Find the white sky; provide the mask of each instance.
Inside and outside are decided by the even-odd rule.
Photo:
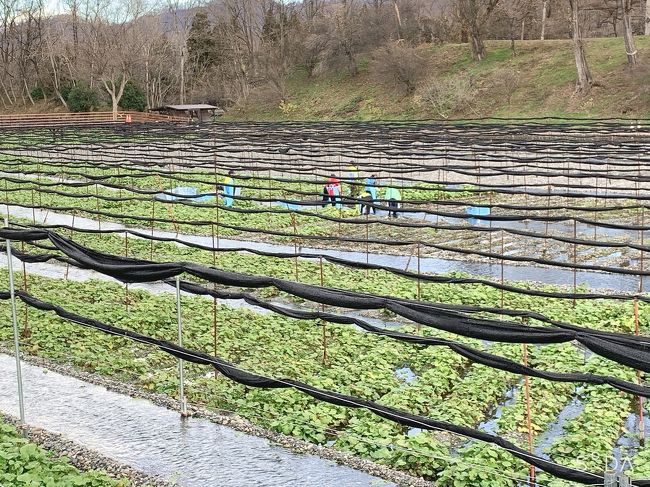
[[[45,0],[45,10],[47,14],[58,14],[62,12],[63,10],[61,3],[59,0]]]

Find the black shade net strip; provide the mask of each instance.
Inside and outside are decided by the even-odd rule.
[[[127,234],[146,240],[179,244],[187,247],[209,252],[224,253],[235,253],[244,252],[259,256],[286,259],[300,258],[326,261],[335,264],[355,269],[383,271],[414,280],[440,284],[474,284],[483,285],[496,289],[525,295],[549,298],[564,299],[600,299],[628,301],[634,299],[644,302],[650,302],[650,297],[643,294],[627,293],[561,292],[522,287],[478,278],[464,277],[456,277],[418,273],[390,266],[336,257],[326,253],[302,252],[278,252],[266,251],[245,247],[218,247],[196,243],[178,238],[153,235],[129,228],[119,229],[88,229],[59,224],[45,225],[32,225],[14,224],[15,226],[25,228],[35,228],[47,230],[62,230],[90,234]],[[47,250],[57,250],[54,246]]]
[[[357,122],[347,124],[333,123],[297,123],[280,125],[276,123],[229,123],[203,127],[161,124],[157,127],[150,125],[115,125],[83,131],[74,126],[70,131],[64,128],[44,130],[37,134],[33,128],[2,130],[7,136],[14,134],[40,144],[44,142],[65,142],[66,136],[73,135],[75,142],[97,141],[97,136],[102,135],[108,140],[123,143],[126,137],[138,140],[152,140],[154,135],[167,136],[191,136],[195,141],[206,140],[212,142],[225,137],[248,143],[257,142],[269,145],[276,143],[304,144],[324,141],[363,148],[370,147],[402,146],[417,150],[422,148],[412,142],[429,143],[433,141],[466,140],[475,145],[494,146],[499,145],[514,146],[521,142],[520,137],[525,137],[530,144],[542,148],[550,146],[567,147],[571,143],[580,148],[590,143],[596,143],[602,147],[615,140],[644,141],[648,138],[647,124],[628,121],[626,125],[614,122],[603,124],[580,122],[581,127],[564,124],[524,124],[510,125],[468,124],[452,126],[447,124],[405,123],[400,125],[378,122],[371,125]],[[563,137],[560,143],[556,140],[560,133]],[[360,145],[359,140],[366,141]]]
[[[212,208],[234,213],[247,214],[294,214],[339,223],[365,225],[379,225],[415,228],[428,228],[436,230],[456,230],[484,232],[504,232],[516,235],[555,240],[567,243],[608,247],[627,247],[646,251],[649,247],[633,243],[574,238],[504,227],[488,227],[477,225],[442,224],[425,221],[397,221],[356,217],[342,218],[299,209],[277,208],[240,208],[194,200],[205,196],[216,197],[225,196],[223,192],[208,192],[180,197],[172,191],[164,190],[160,191],[136,188],[124,185],[102,184],[113,190],[122,190],[137,194],[151,195],[163,205],[184,205],[202,208]],[[479,219],[491,222],[519,222],[536,221],[546,223],[576,222],[596,228],[636,231],[650,231],[649,225],[629,225],[583,218],[567,215],[542,216],[538,214],[528,215],[488,215],[479,217],[465,213],[455,213],[413,208],[402,207],[395,209],[383,204],[390,200],[378,199],[371,203],[360,198],[343,196],[338,199],[338,204],[349,205],[365,205],[371,208],[419,217],[425,215],[461,220]],[[111,196],[103,194],[79,193],[69,192],[46,188],[58,186],[74,188],[91,188],[95,183],[67,182],[47,182],[4,177],[0,176],[0,180],[26,186],[0,189],[5,195],[29,191],[76,199],[94,199],[110,202],[129,202],[136,201],[152,203],[152,198],[136,196]],[[261,203],[271,203],[320,208],[327,205],[321,200],[308,201],[287,199],[282,197],[274,198],[231,196],[233,200]],[[616,209],[645,209],[645,206],[616,207]],[[160,200],[161,195],[176,197],[176,200]],[[6,196],[5,203],[11,203]],[[86,211],[81,207],[76,209],[80,211]]]
[[[172,175],[164,171],[141,172],[132,174],[94,175],[81,172],[26,170],[22,169],[16,170],[6,169],[0,172],[7,174],[0,179],[14,183],[29,183],[39,187],[62,187],[87,188],[100,186],[112,190],[124,190],[139,194],[177,196],[172,189],[153,189],[139,188],[130,184],[118,184],[115,180],[125,179],[130,181],[158,176],[167,184],[174,183],[211,185],[216,189],[221,189],[222,183],[212,175],[210,180],[190,178],[184,173],[180,175]],[[520,192],[507,191],[502,188],[487,191],[490,195],[502,193],[509,194],[525,194],[546,197],[588,198],[590,204],[578,206],[568,205],[523,205],[483,202],[441,199],[435,195],[432,199],[413,199],[403,198],[398,213],[421,213],[444,216],[443,213],[424,208],[408,208],[403,205],[436,205],[469,207],[478,205],[492,209],[497,208],[530,212],[557,210],[581,211],[600,213],[612,211],[650,209],[650,205],[637,203],[612,206],[603,205],[594,206],[592,200],[621,200],[647,201],[650,196],[634,193],[616,194],[607,192],[599,194],[592,193]],[[263,193],[276,193],[279,197],[269,198],[242,196],[234,196],[233,199],[262,203],[288,203],[300,206],[322,206],[322,191],[305,191],[298,189],[244,184],[240,181],[257,180],[268,183],[268,179],[247,175],[238,175],[237,187],[243,190],[249,189]],[[442,193],[466,193],[474,190],[459,188],[406,187],[405,189],[437,192]],[[223,194],[218,191],[182,196],[186,200]],[[349,196],[340,196],[340,200],[345,203],[359,204],[367,201]],[[284,178],[279,182],[290,182],[295,185],[301,183],[297,180]],[[83,180],[55,180],[63,175]],[[456,218],[465,219],[472,217],[465,213],[458,213]],[[365,183],[351,183],[344,180],[345,184],[367,187]],[[385,203],[389,201],[384,198],[375,198],[374,202]],[[310,183],[327,184],[325,179]],[[376,188],[396,186],[376,184]],[[584,189],[584,185],[571,185],[572,187]],[[29,176],[28,179],[8,175]],[[41,175],[52,180],[40,180]],[[291,198],[287,195],[299,196],[301,199]],[[485,220],[491,220],[490,215],[485,215]],[[303,197],[314,198],[305,200]],[[629,187],[624,188],[629,191]]]
[[[428,178],[411,178],[399,175],[401,170],[391,167],[389,175],[377,177],[376,188],[396,187],[424,191],[437,191],[450,194],[461,193],[519,194],[534,196],[554,196],[568,198],[618,199],[645,199],[637,194],[630,193],[630,185],[619,186],[609,185],[608,180],[624,180],[638,184],[647,181],[640,174],[641,168],[637,167],[627,175],[588,172],[584,173],[568,173],[567,170],[541,173],[500,171],[495,168],[474,169],[467,171],[454,170],[449,164],[436,167],[430,165],[419,168],[414,172],[454,172],[473,177],[468,180],[456,180]],[[166,164],[147,162],[131,158],[119,159],[120,164],[112,163],[94,164],[95,169],[120,169],[129,170],[149,168],[151,175],[158,175],[168,177],[206,176],[209,169],[213,177],[222,177],[228,174],[228,170],[246,170],[258,173],[273,170],[276,174],[264,177],[249,175],[241,176],[241,179],[267,181],[282,183],[325,184],[333,172],[344,178],[347,185],[361,187],[366,185],[360,178],[350,178],[340,174],[348,170],[342,167],[323,171],[321,165],[309,165],[296,169],[298,162],[294,160],[288,160],[266,167],[257,161],[221,162],[212,161],[204,166],[206,171],[195,171],[202,165],[195,160],[185,164],[178,161],[161,158]],[[487,183],[480,180],[491,176],[524,177],[524,183]],[[78,159],[59,158],[42,162],[47,165],[65,165]],[[605,185],[568,182],[574,179],[588,179],[605,180]],[[386,171],[385,163],[375,168],[365,168],[359,163],[367,173]],[[555,188],[591,190],[587,193],[559,192]],[[526,176],[543,177],[544,181],[525,181]],[[85,175],[89,179],[100,180],[108,175]],[[298,175],[298,178],[280,177],[277,172]],[[550,181],[550,177],[567,179],[567,182],[555,181]],[[141,155],[149,160],[156,158],[149,153]],[[172,167],[184,167],[185,171],[175,171]],[[317,178],[304,178],[305,173]],[[258,188],[258,186],[249,185],[243,187]],[[189,182],[206,182],[188,179]],[[382,183],[382,180],[389,180],[389,184]],[[612,191],[624,191],[623,195]],[[167,170],[157,169],[166,166]],[[433,189],[432,184],[440,187]],[[25,164],[29,160],[22,159]]]
[[[395,159],[390,171],[398,175],[412,175],[416,173],[440,171],[444,172],[469,171],[468,175],[491,175],[491,170],[504,175],[536,175],[520,172],[529,169],[540,171],[546,169],[542,176],[566,177],[572,171],[584,171],[583,176],[590,174],[607,179],[614,179],[647,169],[648,156],[642,155],[646,145],[628,148],[618,143],[615,149],[603,154],[581,153],[581,148],[568,148],[552,153],[546,152],[538,157],[526,152],[526,156],[517,156],[509,152],[494,154],[488,149],[469,150],[456,147],[441,152],[428,146],[421,157],[397,147],[393,156],[369,152],[356,155],[352,161],[356,167],[369,171],[385,172],[385,162]],[[311,152],[302,152],[290,150],[243,147],[235,141],[226,141],[221,147],[203,146],[191,140],[192,145],[182,147],[150,143],[146,151],[136,146],[122,148],[114,146],[99,148],[88,148],[84,152],[73,157],[69,152],[78,152],[79,146],[54,146],[39,149],[46,155],[58,161],[92,163],[97,166],[97,157],[115,166],[122,162],[140,162],[140,166],[161,166],[173,161],[178,166],[190,169],[201,167],[212,169],[217,166],[245,163],[260,170],[288,170],[287,161],[291,160],[292,166],[301,169],[322,169],[326,166],[338,172],[344,167],[342,160],[332,161],[332,157],[339,157],[343,154],[328,154],[326,144]],[[34,154],[34,150],[18,149],[2,150],[0,145],[0,154],[9,157],[20,154],[29,155]],[[420,178],[403,176],[406,181],[426,182]],[[483,164],[485,172],[479,169],[479,163]],[[89,153],[94,155],[94,159],[87,159]],[[522,148],[513,148],[515,153]],[[142,158],[146,155],[146,163]]]
[[[240,384],[250,387],[272,389],[293,388],[318,400],[339,406],[365,409],[385,419],[407,427],[416,427],[431,431],[445,431],[494,445],[507,451],[516,457],[559,478],[584,484],[595,484],[603,481],[603,475],[591,473],[563,466],[530,453],[511,442],[500,437],[469,428],[409,413],[368,400],[327,390],[317,388],[293,379],[275,379],[243,370],[220,358],[179,346],[173,343],[114,326],[70,312],[59,306],[38,299],[22,291],[17,291],[16,296],[27,305],[39,310],[53,312],[63,319],[109,334],[129,339],[140,343],[157,347],[161,350],[179,359],[195,364],[211,366],[226,377]],[[642,486],[650,485],[650,480],[636,480],[633,485]],[[11,299],[10,292],[0,292],[0,299],[6,300]]]
[[[120,221],[158,223],[170,224],[176,226],[180,224],[184,225],[209,227],[216,226],[246,233],[254,233],[288,238],[296,240],[309,240],[337,242],[348,242],[389,245],[394,247],[420,245],[442,251],[446,251],[463,255],[474,255],[499,260],[529,263],[534,263],[547,266],[588,271],[600,271],[615,274],[638,276],[650,275],[650,270],[577,263],[524,256],[507,255],[495,252],[473,250],[419,240],[402,241],[398,240],[353,238],[340,236],[331,236],[313,235],[291,232],[227,224],[219,221],[205,220],[196,220],[189,222],[180,222],[176,219],[156,217],[147,217],[87,209],[71,206],[31,205],[26,204],[10,203],[9,206],[52,211],[83,213],[91,215],[100,215]],[[354,224],[368,224],[370,220],[364,218],[344,219],[319,215],[320,218],[334,222]],[[391,225],[406,228],[421,227],[428,228],[436,224],[422,224],[403,222],[390,222]],[[239,208],[231,208],[232,211],[240,213],[264,213],[270,211],[264,209],[254,210]],[[389,222],[374,220],[374,223],[387,225]],[[301,214],[301,211],[286,210],[283,212]],[[306,217],[313,214],[306,212]],[[278,212],[283,210],[270,210]]]
[[[375,132],[347,127],[344,131],[338,131],[331,126],[323,126],[318,133],[303,126],[283,133],[257,129],[253,125],[237,127],[230,123],[222,126],[186,129],[168,125],[166,130],[157,131],[150,126],[144,126],[146,134],[120,128],[95,133],[60,130],[56,137],[43,137],[42,133],[31,134],[29,130],[20,132],[22,145],[31,148],[40,148],[44,146],[64,146],[73,147],[88,140],[93,142],[87,146],[88,151],[97,151],[107,147],[122,148],[144,140],[150,142],[155,147],[171,140],[191,139],[193,145],[205,150],[221,149],[224,142],[236,142],[240,147],[262,152],[277,152],[281,149],[302,150],[306,153],[317,154],[322,145],[323,154],[344,156],[349,153],[362,154],[385,154],[389,158],[397,149],[411,156],[425,156],[437,147],[442,154],[453,153],[454,149],[465,151],[515,152],[525,146],[528,153],[541,153],[546,156],[563,151],[570,157],[570,153],[612,155],[614,144],[633,149],[647,144],[650,135],[647,130],[624,134],[605,141],[600,133],[592,129],[585,130],[575,138],[571,137],[576,134],[565,129],[555,134],[549,133],[541,137],[530,131],[516,129],[514,133],[494,133],[484,127],[474,131],[467,127],[462,130],[446,131],[437,127],[434,133],[424,125],[412,126],[407,132]],[[4,131],[8,140],[12,134]]]
[[[113,163],[131,161],[146,154],[150,164],[171,159],[182,165],[194,160],[196,165],[213,168],[215,163],[235,161],[272,169],[274,165],[280,169],[288,156],[295,161],[298,167],[322,167],[326,161],[329,167],[340,168],[351,159],[359,168],[385,170],[377,161],[395,162],[393,170],[399,174],[410,174],[426,171],[453,169],[477,171],[478,163],[499,164],[486,169],[508,171],[532,168],[536,170],[561,168],[566,175],[569,163],[579,169],[595,173],[606,168],[602,176],[616,175],[618,169],[646,169],[650,158],[642,152],[648,144],[632,144],[618,143],[605,150],[596,146],[593,150],[573,145],[546,147],[539,153],[532,144],[509,146],[459,146],[455,140],[445,141],[445,147],[428,144],[419,152],[409,151],[407,146],[396,145],[386,150],[359,150],[352,146],[341,146],[332,151],[331,145],[325,142],[314,148],[299,146],[274,147],[268,143],[247,145],[233,139],[225,139],[219,143],[214,142],[204,143],[200,141],[185,139],[186,145],[180,147],[175,143],[150,141],[147,150],[134,144],[123,145],[94,145],[83,147],[82,157],[90,154],[110,159]],[[67,152],[79,152],[80,144],[64,145],[59,144],[33,149],[25,146],[4,148],[0,145],[0,155],[10,156],[22,154],[29,155],[39,151],[59,160],[74,162],[78,160]],[[97,162],[95,157],[86,162]],[[446,165],[439,165],[442,160]]]
[[[286,307],[263,300],[249,293],[243,292],[237,292],[215,289],[209,289],[204,286],[186,281],[180,281],[180,290],[196,295],[202,295],[227,300],[243,300],[249,304],[292,318],[307,320],[322,320],[330,323],[355,325],[367,332],[416,345],[431,346],[445,346],[472,362],[520,375],[526,375],[552,381],[569,382],[581,382],[598,385],[606,384],[624,392],[640,396],[648,397],[650,393],[650,388],[609,376],[592,374],[574,373],[560,373],[545,371],[530,367],[497,355],[488,353],[457,342],[436,337],[415,335],[398,331],[375,326],[360,318],[320,311],[300,310]],[[176,286],[176,281],[164,281],[171,286]]]
[[[55,247],[69,258],[81,265],[124,282],[150,282],[164,280],[186,273],[216,284],[246,288],[274,287],[278,290],[315,303],[354,309],[385,309],[420,324],[471,338],[512,343],[531,343],[546,344],[576,341],[599,355],[624,365],[646,372],[650,371],[650,343],[641,337],[622,334],[601,332],[558,322],[554,322],[560,329],[529,326],[507,321],[470,317],[448,307],[417,301],[405,300],[303,284],[270,277],[249,275],[226,271],[186,262],[160,263],[111,255],[86,248],[57,234],[41,230],[5,229],[0,230],[0,238],[29,242],[37,240],[49,239]]]
[[[647,170],[650,159],[635,152],[640,148],[634,148],[626,159],[625,149],[619,146],[616,152],[603,155],[618,157],[613,160],[602,160],[589,156],[577,156],[570,154],[559,154],[550,158],[548,154],[540,157],[504,155],[495,156],[488,153],[478,153],[457,149],[453,152],[436,153],[430,149],[426,151],[426,158],[419,159],[401,150],[394,155],[400,164],[390,168],[390,172],[400,180],[412,182],[430,182],[420,177],[416,178],[408,175],[439,172],[460,174],[468,176],[534,176],[560,178],[598,178],[608,180],[632,179],[632,175],[646,178],[640,172]],[[213,169],[217,166],[223,168],[236,169],[237,165],[245,164],[260,171],[306,172],[328,168],[338,173],[344,168],[344,163],[331,161],[331,156],[324,155],[321,148],[312,154],[283,151],[279,157],[270,157],[267,152],[249,151],[245,148],[227,145],[217,148],[194,145],[186,147],[180,155],[174,146],[158,147],[153,144],[158,153],[131,148],[123,151],[116,147],[89,151],[103,159],[100,164],[96,159],[84,159],[83,155],[72,156],[67,153],[74,151],[74,147],[53,147],[45,152],[52,162],[56,161],[76,166],[86,164],[99,168],[102,164],[117,168],[122,163],[135,163],[141,167],[160,167],[174,162],[174,166],[194,170],[198,168]],[[365,171],[382,173],[386,171],[384,157],[364,153],[365,159],[353,160],[354,166]],[[0,155],[6,156],[8,161],[15,161],[14,156],[21,154],[21,150],[4,150],[0,149]],[[246,152],[255,153],[255,158],[241,154]],[[427,162],[418,164],[418,159]],[[292,167],[286,167],[289,160]]]
[[[526,310],[493,307],[475,306],[458,304],[438,303],[427,303],[426,304],[433,305],[437,309],[463,313],[478,314],[489,314],[519,318],[525,320],[534,320],[561,328],[581,332],[584,328],[577,327],[572,324],[552,319],[540,313]],[[83,269],[91,269],[91,268],[65,256],[57,253],[40,254],[26,253],[13,249],[14,256],[26,262],[36,263],[50,260],[54,260]],[[588,332],[605,337],[611,337],[624,339],[628,339],[630,335],[615,333],[603,332],[596,330],[587,329]],[[31,241],[29,245],[48,251],[59,251],[58,247],[51,245],[47,245]],[[421,301],[416,301],[405,299],[397,299],[397,301],[413,304],[421,304]],[[5,250],[6,246],[0,246],[0,250]]]
[[[618,143],[616,147],[610,146],[608,150],[603,151],[601,147],[596,146],[594,150],[585,149],[582,145],[566,145],[557,144],[557,153],[553,155],[545,145],[543,155],[537,158],[517,156],[511,154],[522,148],[523,144],[502,147],[484,146],[477,146],[469,150],[457,147],[456,139],[444,141],[444,150],[437,152],[429,144],[420,150],[421,156],[429,161],[433,158],[443,158],[447,160],[467,160],[469,155],[475,162],[495,159],[487,153],[491,150],[497,152],[504,161],[531,160],[549,164],[553,162],[553,157],[560,158],[566,161],[573,161],[577,164],[587,164],[591,167],[600,165],[615,166],[619,164],[635,165],[640,168],[641,161],[647,160],[643,155],[643,145],[634,145],[626,149],[625,143]],[[268,135],[259,148],[244,146],[238,142],[234,148],[231,143],[239,141],[231,138],[226,139],[224,145],[215,147],[215,140],[204,143],[193,138],[191,147],[182,147],[183,153],[190,153],[193,161],[210,152],[218,152],[230,155],[240,153],[244,150],[268,153]],[[410,162],[405,162],[403,158],[408,157],[411,161],[418,157],[418,152],[408,152],[408,145],[393,142],[395,146],[393,157],[399,160],[399,166],[394,171],[408,170]],[[349,154],[357,144],[349,147],[341,147],[339,153],[328,154],[328,143],[308,152],[309,158],[329,158],[333,155],[343,156]],[[86,152],[101,152],[106,150],[119,151],[119,145],[103,146],[95,143],[85,148]],[[178,146],[157,144],[150,139],[150,144],[160,152],[178,153]],[[589,155],[616,156],[616,160],[600,160],[593,157],[586,159]],[[527,139],[525,147],[527,153],[534,152],[534,143]],[[289,152],[290,146],[283,149],[272,149],[275,153],[285,154]],[[625,153],[629,153],[630,162],[618,161]],[[66,150],[78,148],[79,143],[59,149]],[[374,151],[364,151],[359,154],[366,156],[375,155]],[[130,153],[134,153],[134,147],[128,147]],[[156,155],[149,153],[153,157],[164,157],[164,155]],[[579,157],[572,156],[576,152],[582,155]],[[499,154],[504,151],[508,151],[506,156]],[[418,133],[418,138],[422,139],[422,134]],[[291,156],[301,156],[292,152]],[[360,165],[365,161],[359,161]]]
[[[224,300],[243,300],[250,305],[265,309],[284,316],[305,320],[319,320],[338,324],[355,325],[367,332],[408,343],[425,346],[445,346],[472,362],[516,374],[536,377],[552,381],[567,382],[578,382],[599,385],[606,384],[624,392],[639,396],[650,397],[650,388],[606,375],[575,373],[560,373],[541,370],[521,364],[500,356],[481,351],[461,343],[436,337],[415,335],[373,325],[361,318],[315,310],[309,310],[290,308],[264,300],[250,293],[220,289],[209,289],[198,284],[187,281],[180,281],[181,290],[196,295],[209,296]],[[55,259],[76,266],[76,261],[51,254],[31,254],[13,250],[13,256],[26,263],[42,263]],[[176,280],[164,281],[171,286],[176,286]]]

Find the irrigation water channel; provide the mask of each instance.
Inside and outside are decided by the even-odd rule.
[[[149,474],[176,481],[178,485],[192,487],[300,486],[304,485],[337,486],[350,486],[393,485],[366,474],[311,455],[295,454],[264,439],[248,435],[203,419],[181,419],[178,413],[155,405],[148,401],[129,397],[83,381],[23,363],[23,380],[25,388],[26,417],[28,424],[56,433],[115,460]],[[0,411],[17,416],[16,378],[14,358],[0,353]]]
[[[485,276],[495,279],[500,279],[502,270],[504,279],[510,281],[524,281],[567,286],[573,283],[574,274],[572,270],[555,268],[476,262],[462,260],[421,257],[419,270],[423,273],[441,274],[453,272],[460,272],[475,276]],[[212,247],[212,236],[190,235],[168,231],[154,230],[137,227],[129,227],[112,222],[102,222],[82,217],[69,215],[8,205],[0,205],[0,213],[24,219],[34,219],[41,224],[73,226],[78,229],[103,230],[132,230],[162,238],[175,238],[181,241]],[[417,259],[408,256],[314,248],[301,246],[300,251],[307,253],[317,253],[363,263],[367,262],[397,269],[406,269],[417,272]],[[638,292],[639,280],[637,276],[578,270],[575,273],[577,285],[585,286],[591,289],[612,290],[623,292]],[[294,246],[242,240],[218,238],[220,248],[244,248],[269,252],[294,253]],[[650,278],[644,281],[643,291],[650,291]]]

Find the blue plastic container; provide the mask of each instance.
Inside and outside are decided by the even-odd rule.
[[[189,196],[194,196],[198,194],[198,191],[196,187],[190,187],[181,186],[174,188],[168,192],[174,193],[172,195],[163,193],[158,193],[155,198],[162,201],[173,201],[186,198]],[[195,198],[188,198],[193,200]]]
[[[478,217],[479,218],[469,218],[468,220],[471,225],[479,225],[485,222],[479,216],[490,216],[490,207],[471,206],[466,208],[466,213],[473,216]]]

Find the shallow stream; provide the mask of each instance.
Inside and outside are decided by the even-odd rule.
[[[264,439],[248,435],[203,419],[181,419],[179,414],[142,399],[135,399],[80,380],[49,371],[30,364],[22,363],[27,423],[61,435],[77,443],[139,470],[190,487],[302,486],[315,485],[326,487],[392,485],[369,475],[318,457],[293,453]],[[18,415],[14,358],[0,353],[0,410],[14,416]]]

